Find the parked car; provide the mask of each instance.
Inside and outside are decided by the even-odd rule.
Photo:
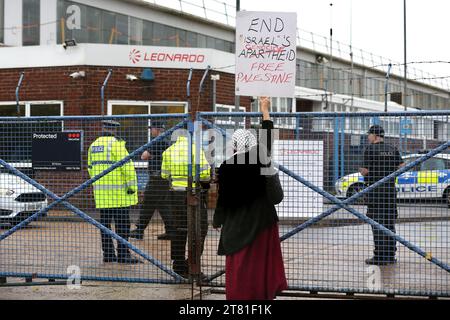
[[[27,182],[15,175],[8,173],[0,173],[0,225],[8,224],[10,225],[14,225],[22,221],[41,209],[47,206],[48,202],[45,194]]]
[[[397,198],[402,199],[444,199],[450,208],[450,154],[438,154],[397,177],[396,180]],[[336,181],[335,186],[336,196],[339,198],[347,198],[365,189],[364,178],[359,172],[344,176]],[[411,154],[402,157],[406,164],[416,160],[424,154]]]

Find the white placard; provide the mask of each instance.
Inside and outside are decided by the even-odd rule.
[[[293,97],[295,89],[296,55],[296,13],[278,12],[260,12],[238,11],[236,25],[236,66],[235,91],[236,95],[253,96],[288,97]]]
[[[323,189],[323,141],[303,141],[281,140],[275,140],[273,157],[278,164],[282,165],[288,169],[319,188]],[[310,218],[318,215],[323,212],[323,197],[311,189],[284,173],[280,171],[280,179],[284,192],[284,199],[277,207],[277,212],[280,218],[290,219],[301,218]]]

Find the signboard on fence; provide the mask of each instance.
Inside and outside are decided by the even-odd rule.
[[[274,140],[274,152],[273,156],[275,161],[319,188],[323,189],[323,141],[303,141],[281,140]],[[280,172],[280,179],[284,192],[284,199],[277,207],[277,211],[280,218],[288,219],[293,218],[308,218],[313,217],[323,212],[323,197],[319,194],[282,172]]]
[[[295,89],[296,55],[296,13],[278,12],[268,12],[238,11],[236,25],[236,56],[235,95],[252,96],[293,97]]]
[[[64,132],[34,132],[32,135],[32,168],[40,170],[70,171],[75,170],[81,170],[81,157],[82,135],[82,131],[66,131]]]

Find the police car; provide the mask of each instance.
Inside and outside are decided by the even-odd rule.
[[[41,209],[47,206],[48,202],[45,194],[24,180],[12,174],[2,172],[4,173],[0,173],[0,226],[10,225],[14,225],[25,219]]]
[[[397,177],[396,179],[397,199],[444,199],[450,208],[450,154],[439,154],[423,162]],[[336,196],[339,198],[347,198],[364,189],[364,178],[360,173],[355,173],[343,177],[338,180],[335,185]],[[406,164],[415,161],[424,154],[411,154],[402,157]],[[359,204],[365,201],[363,197]]]

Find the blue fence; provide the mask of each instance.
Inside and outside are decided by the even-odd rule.
[[[449,112],[380,113],[272,113],[277,135],[273,156],[280,171],[286,198],[277,208],[280,219],[280,234],[289,290],[300,291],[442,296],[449,296],[450,156],[448,152],[450,132]],[[104,225],[93,200],[92,184],[132,160],[137,174],[139,186],[139,204],[132,207],[129,216],[131,231],[141,220],[146,184],[152,181],[150,163],[141,159],[142,153],[168,140],[174,141],[173,133],[181,129],[194,141],[203,140],[187,153],[198,160],[202,146],[213,171],[230,155],[229,135],[237,127],[260,128],[260,113],[198,113],[195,124],[184,114],[72,117],[0,118],[4,146],[0,160],[2,171],[0,183],[1,194],[0,224],[4,227],[0,236],[0,277],[66,279],[70,277],[69,266],[79,267],[81,280],[163,283],[182,283],[188,280],[172,269],[171,241],[157,239],[168,228],[158,208],[146,227],[142,239],[117,234],[117,226],[121,221],[114,221],[115,229]],[[186,255],[192,276],[204,273],[203,285],[224,287],[224,257],[216,254],[219,235],[210,225],[201,258],[197,256],[200,230],[197,219],[207,203],[207,192],[200,192],[198,183],[196,188],[187,189],[186,195],[198,199],[185,207],[189,223]],[[68,131],[82,131],[80,170],[65,171],[33,169],[33,133],[53,133]],[[376,122],[385,128],[385,141],[399,149],[406,164],[368,187],[358,172],[367,143],[367,128]],[[102,132],[102,119],[114,119],[121,123],[118,135],[125,140],[129,155],[94,177],[87,175],[87,153],[90,145]],[[394,230],[367,216],[367,195],[392,180],[396,180],[398,213]],[[375,230],[395,240],[397,262],[389,265],[368,265],[364,261],[372,255]],[[106,263],[102,259],[102,232],[126,247],[132,255],[144,262],[137,264]],[[165,122],[165,130],[153,135],[148,128],[154,120]],[[200,164],[187,168],[193,177],[192,182],[199,181]],[[34,202],[25,200],[32,195],[43,194],[46,201]],[[173,209],[175,199],[168,197],[159,205]],[[215,209],[209,208],[208,217],[209,222]],[[408,131],[403,128],[404,119],[408,119]]]

